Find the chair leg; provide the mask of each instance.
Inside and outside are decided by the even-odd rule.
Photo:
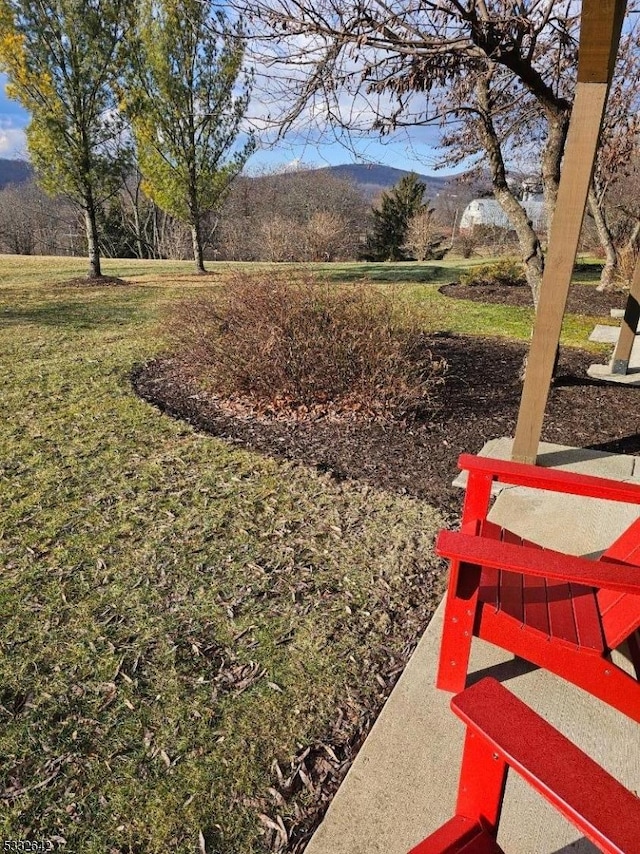
[[[464,816],[478,823],[495,838],[497,834],[508,770],[508,765],[498,754],[490,742],[477,733],[468,729],[465,739],[456,810],[456,814]]]
[[[408,854],[502,854],[491,835],[486,832],[481,825],[461,816],[455,816],[411,850]]]
[[[478,590],[481,568],[452,561],[445,608],[444,620],[436,683],[438,689],[457,693],[465,688],[476,610],[478,606]]]

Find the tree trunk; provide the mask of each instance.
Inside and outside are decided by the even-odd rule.
[[[96,210],[92,194],[89,192],[85,200],[85,207],[84,212],[87,240],[89,265],[88,274],[88,278],[93,279],[102,277],[100,257],[99,240],[97,225]]]
[[[139,208],[139,201],[137,193],[133,203],[133,212],[135,235],[136,254],[139,259],[143,259],[145,256],[144,246],[142,238]]]
[[[198,196],[195,167],[190,169],[188,193],[190,221],[194,259],[197,273],[205,273],[203,254],[201,214]]]
[[[199,221],[196,221],[191,227],[192,238],[194,257],[197,273],[206,273],[204,265],[202,241],[201,236],[201,230]]]
[[[628,252],[632,252],[634,253],[638,251],[638,244],[640,241],[640,220],[637,220],[626,244],[625,248]]]
[[[544,257],[539,239],[525,210],[509,186],[506,177],[506,171],[500,143],[493,121],[489,86],[490,72],[488,76],[483,75],[479,76],[476,86],[480,115],[479,131],[482,142],[488,157],[495,197],[507,216],[517,235],[528,283],[531,288],[534,304],[537,307],[544,266]]]
[[[553,108],[549,107],[544,108],[548,127],[548,135],[544,147],[542,157],[542,178],[547,230],[549,232],[555,207],[560,179],[560,173],[563,153],[568,131],[571,109]]]
[[[599,293],[616,290],[616,277],[618,273],[618,258],[611,234],[593,186],[590,187],[588,199],[590,212],[593,216],[600,242],[605,252],[605,263],[601,275],[600,282],[596,289]]]

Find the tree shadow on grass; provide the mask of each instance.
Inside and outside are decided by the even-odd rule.
[[[429,264],[419,265],[399,263],[376,263],[364,262],[360,264],[345,267],[337,265],[335,270],[324,269],[321,276],[328,280],[342,283],[366,280],[378,283],[436,283],[450,280],[453,275],[455,279],[455,271],[446,267],[441,267],[436,264]]]
[[[64,327],[68,329],[87,330],[108,326],[119,326],[128,325],[141,319],[141,307],[139,303],[128,305],[120,303],[115,305],[100,303],[84,303],[80,301],[52,302],[32,306],[0,308],[0,328],[32,324],[49,327]]]

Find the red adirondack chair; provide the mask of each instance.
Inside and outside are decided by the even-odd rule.
[[[640,485],[481,457],[462,455],[458,465],[469,472],[461,532],[440,532],[435,550],[451,562],[437,681],[438,688],[456,692],[465,687],[472,636],[482,638],[564,678],[640,722],[640,517],[610,546],[598,561],[566,555],[528,542],[486,520],[493,482],[497,482],[640,505]],[[611,652],[626,641],[636,673],[636,679],[611,661]]]
[[[602,851],[618,854],[640,854],[640,800],[549,724],[493,679],[485,679],[451,699],[452,709],[467,725],[455,816],[412,850],[409,854],[504,854],[496,841],[508,770],[512,768]]]

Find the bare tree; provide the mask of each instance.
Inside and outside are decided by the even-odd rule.
[[[571,107],[577,55],[578,5],[568,0],[525,0],[516,4],[509,0],[413,0],[392,4],[380,0],[230,0],[253,27],[253,56],[265,66],[275,103],[271,115],[285,131],[310,120],[336,128],[371,129],[389,133],[403,127],[438,123],[442,126],[448,164],[474,159],[489,167],[495,196],[516,232],[529,283],[536,301],[545,262],[540,240],[518,198],[506,179],[509,160],[528,158],[532,170],[540,173],[548,218],[554,210]],[[278,111],[275,101],[293,107]]]
[[[34,179],[17,185],[9,185],[0,191],[0,251],[15,254],[35,254],[42,255],[73,254],[75,250],[83,251],[85,247],[81,224],[78,219],[77,211],[63,198],[51,198],[40,189]]]
[[[628,252],[634,253],[640,230],[640,203],[637,196],[637,185],[629,192],[627,188],[635,183],[633,179],[640,162],[640,86],[635,62],[640,45],[640,34],[633,32],[626,37],[626,50],[622,51],[619,60],[620,71],[611,92],[592,186],[589,195],[589,211],[593,218],[599,240],[605,253],[605,262],[598,290],[604,291],[619,288],[621,275],[621,261]]]
[[[445,251],[440,248],[443,241],[443,231],[436,217],[434,208],[430,208],[428,201],[420,212],[412,217],[408,224],[406,246],[414,257],[419,261],[431,260],[435,257],[441,258]]]
[[[221,212],[217,245],[221,257],[233,260],[249,260],[300,261],[355,257],[360,235],[364,231],[368,205],[362,193],[352,182],[335,177],[325,170],[301,168],[237,179]]]

